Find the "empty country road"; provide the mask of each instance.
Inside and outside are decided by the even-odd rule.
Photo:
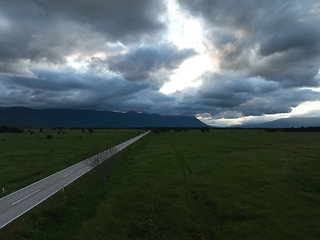
[[[92,169],[85,163],[86,159],[80,162],[43,179],[11,194],[0,199],[0,229],[29,210],[42,202],[66,186]],[[114,147],[119,151],[123,150],[125,148],[141,138],[150,132],[150,131],[142,134],[118,145]]]

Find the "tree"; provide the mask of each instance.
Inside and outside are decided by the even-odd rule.
[[[0,133],[10,132],[15,133],[19,133],[23,132],[23,129],[22,129],[15,127],[7,127],[6,125],[2,125],[0,128]]]
[[[103,187],[103,194],[105,197],[106,193],[106,187],[111,174],[115,166],[116,158],[115,154],[118,152],[118,148],[113,147],[103,152],[97,154],[85,160],[85,163],[90,167],[94,169],[98,174],[102,183]]]
[[[89,133],[91,133],[91,134],[95,131],[91,128],[88,129]]]

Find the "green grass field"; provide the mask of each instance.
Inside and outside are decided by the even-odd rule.
[[[16,134],[10,133],[4,134],[0,134],[0,188],[5,188],[7,194],[17,190],[32,183],[80,161],[100,151],[105,150],[135,136],[139,134],[137,130],[96,130],[91,135],[86,128],[84,135],[81,129],[70,130],[66,129],[62,132],[58,134],[58,130],[45,129],[41,133],[39,129],[31,129],[29,133],[27,128],[23,133]],[[48,134],[52,136],[52,139],[47,139]],[[1,190],[0,197],[4,196]],[[29,134],[32,130],[33,134]]]
[[[93,170],[66,188],[64,193],[59,192],[26,214],[0,230],[0,239],[320,239],[320,133],[293,133],[277,132],[271,133],[255,130],[245,131],[213,130],[208,133],[196,131],[149,134],[119,154],[117,168],[113,173],[107,188],[107,196],[103,197],[101,183]],[[9,185],[13,189],[26,183],[38,172],[42,176],[44,171],[57,165],[56,170],[62,166],[83,158],[102,148],[104,135],[112,136],[118,140],[137,134],[137,131],[111,131],[107,133],[102,131],[88,134],[79,139],[70,133],[47,140],[39,134],[8,136],[0,144],[1,149],[6,149],[5,154],[1,152],[0,165],[1,183]],[[44,145],[36,151],[25,146],[37,142]],[[47,149],[51,144],[55,146],[54,154]],[[64,143],[70,147],[65,149],[56,148]],[[62,156],[69,156],[64,160],[58,159]],[[19,168],[12,162],[19,161]],[[21,158],[28,159],[25,165]],[[108,136],[106,145],[111,144]],[[42,156],[32,160],[34,156]],[[88,147],[85,142],[92,144]]]

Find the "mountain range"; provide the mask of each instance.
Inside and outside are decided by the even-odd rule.
[[[189,116],[166,116],[154,114],[130,112],[124,113],[108,111],[83,110],[67,109],[34,109],[22,107],[8,107],[4,108],[0,108],[0,126],[4,125],[12,127],[35,127],[56,128],[60,127],[67,128],[74,128],[78,127],[87,128],[131,128],[164,127],[197,128],[203,128],[208,126],[196,118]]]
[[[290,118],[281,118],[273,121],[256,124],[244,125],[238,126],[236,127],[245,128],[291,128],[310,127],[315,127],[320,126],[320,117],[292,117]]]

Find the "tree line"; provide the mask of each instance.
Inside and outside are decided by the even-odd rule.
[[[315,126],[317,127],[308,127],[292,128],[294,127],[288,128],[269,128],[264,130],[267,132],[320,132],[320,126]]]
[[[0,128],[0,133],[19,133],[23,132],[23,129],[16,127],[7,127],[6,125],[2,125]]]

